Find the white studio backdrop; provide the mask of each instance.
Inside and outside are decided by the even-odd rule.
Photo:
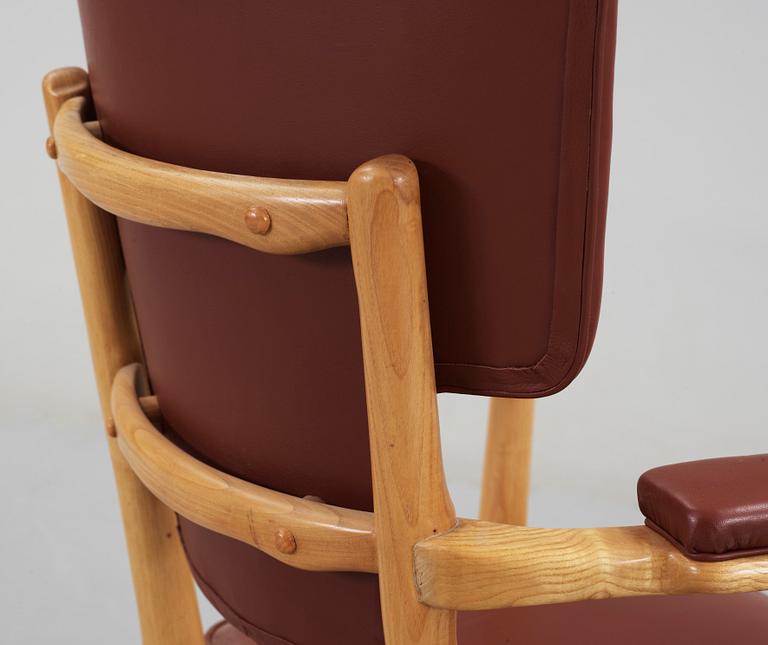
[[[594,352],[583,373],[567,391],[539,402],[537,409],[530,522],[542,526],[582,526],[639,523],[634,482],[646,468],[682,460],[768,451],[768,348],[764,341],[768,327],[768,39],[768,4],[760,0],[625,0],[620,3],[615,102],[615,127],[602,316]],[[0,477],[3,517],[0,527],[0,611],[4,642],[35,645],[49,642],[127,645],[140,641],[117,504],[98,409],[81,311],[53,163],[44,155],[46,128],[39,86],[43,73],[60,65],[85,65],[75,1],[4,2],[0,6],[0,62],[2,66],[0,284]],[[478,505],[487,400],[443,394],[440,400],[447,473],[459,514],[472,517]],[[213,621],[215,612],[204,605],[204,620]]]

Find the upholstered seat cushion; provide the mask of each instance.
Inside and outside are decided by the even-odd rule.
[[[723,645],[729,643],[750,645],[765,644],[768,632],[768,597],[761,594],[736,594],[732,595],[658,596],[590,601],[579,603],[479,612],[461,612],[459,616],[459,645],[503,645],[515,643],[530,645],[617,645]],[[225,622],[212,627],[208,635],[208,645],[270,645],[289,642],[281,640],[266,642],[254,641]]]

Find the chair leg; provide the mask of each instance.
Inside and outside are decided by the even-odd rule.
[[[515,399],[491,398],[490,405],[480,510],[480,519],[494,522],[518,525],[525,525],[527,517],[534,405],[533,399]]]
[[[120,451],[115,438],[109,437],[109,448],[121,510],[141,628],[143,645],[203,645],[203,630],[191,575],[181,543],[175,514],[159,500],[152,495],[133,472]]]
[[[180,543],[175,514],[146,489],[128,465],[118,447],[111,418],[110,393],[113,377],[122,366],[143,359],[127,290],[122,256],[114,217],[101,211],[79,193],[63,174],[59,173],[61,188],[90,343],[94,369],[121,508],[144,645],[203,645],[203,633],[192,578]],[[59,108],[68,98],[89,94],[88,79],[83,69],[67,68],[48,74],[43,83],[44,100],[51,128]],[[49,139],[49,155],[56,157],[55,141]]]

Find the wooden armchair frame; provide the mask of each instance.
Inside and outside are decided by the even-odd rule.
[[[768,555],[714,563],[692,562],[649,528],[539,529],[525,527],[533,403],[492,399],[481,514],[484,521],[457,520],[445,482],[440,444],[417,174],[412,162],[394,154],[363,164],[346,183],[265,179],[194,170],[141,158],[112,148],[101,141],[98,124],[84,123],[89,93],[87,74],[78,68],[65,68],[47,74],[43,87],[51,134],[47,147],[58,168],[104,420],[121,506],[145,645],[195,645],[204,640],[191,577],[180,543],[174,513],[258,548],[288,564],[305,569],[378,572],[386,643],[395,644],[455,644],[456,610],[553,603],[632,595],[751,591],[768,588]],[[151,419],[161,414],[161,403],[149,393],[113,214],[143,223],[211,234],[269,253],[301,253],[350,244],[360,312],[370,439],[375,513],[343,509],[269,490],[217,471],[183,452],[155,429]]]

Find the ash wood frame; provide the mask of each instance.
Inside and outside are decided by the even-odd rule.
[[[145,645],[202,645],[203,637],[191,576],[179,542],[174,511],[300,568],[379,572],[385,639],[391,644],[455,645],[456,610],[553,603],[629,595],[748,591],[768,588],[768,556],[713,563],[693,562],[647,527],[592,529],[533,529],[524,527],[533,403],[492,401],[481,516],[492,522],[457,520],[445,483],[438,424],[417,173],[411,161],[395,154],[365,163],[345,182],[284,181],[211,173],[164,164],[120,152],[99,141],[99,126],[82,123],[89,92],[86,72],[67,67],[46,75],[43,90],[51,134],[47,150],[56,158],[111,459],[113,464]],[[217,235],[268,253],[300,253],[350,243],[359,302],[370,437],[375,514],[352,511],[273,492],[216,471],[179,450],[153,428],[151,418],[160,414],[161,403],[149,395],[141,367],[141,347],[128,292],[114,217],[97,206],[143,223]],[[257,212],[267,226],[250,227],[249,214]]]
[[[479,519],[487,521],[522,526],[527,522],[534,413],[534,399],[513,399],[491,398],[489,404],[488,425],[481,494]]]

